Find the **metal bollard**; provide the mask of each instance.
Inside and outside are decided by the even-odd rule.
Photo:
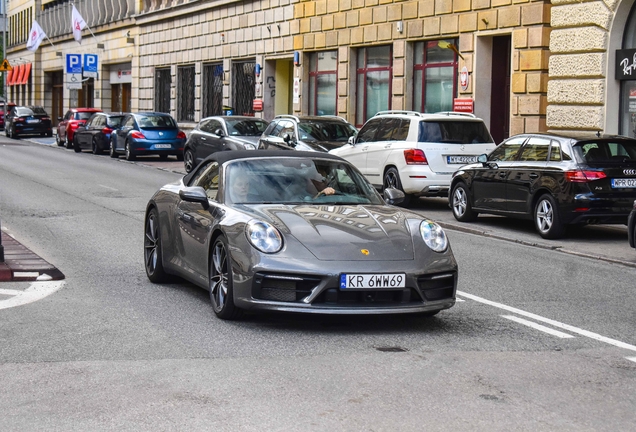
[[[0,222],[0,263],[3,262],[4,262],[4,248],[2,244],[1,226],[1,220]]]

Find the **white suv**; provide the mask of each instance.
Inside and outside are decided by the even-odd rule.
[[[329,152],[347,160],[357,167],[376,188],[394,187],[403,191],[407,195],[403,205],[408,204],[410,196],[447,196],[452,175],[460,166],[476,162],[478,155],[491,152],[496,146],[483,121],[471,114],[452,112],[429,114],[407,111],[381,111],[366,122],[355,137],[350,138],[349,143]]]

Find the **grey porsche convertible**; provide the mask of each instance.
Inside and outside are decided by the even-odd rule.
[[[405,196],[398,189],[386,188],[383,198],[355,167],[339,157],[322,152],[256,151],[231,151],[212,154],[178,182],[164,186],[152,196],[147,206],[145,217],[144,259],[147,276],[154,283],[168,282],[176,275],[209,291],[214,312],[220,319],[236,319],[246,310],[260,310],[333,314],[380,314],[417,313],[431,316],[456,304],[457,264],[444,231],[438,224],[415,213],[390,205],[399,203]]]

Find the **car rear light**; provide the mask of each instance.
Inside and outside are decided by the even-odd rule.
[[[105,127],[100,131],[104,134],[110,134],[113,130],[113,129],[106,127]]]
[[[405,160],[407,165],[411,165],[418,164],[424,165],[428,164],[426,157],[424,153],[421,149],[405,149],[404,154]]]
[[[23,117],[19,117],[15,119],[15,121],[22,122],[26,121],[25,120],[25,118]]]
[[[564,172],[566,181],[571,182],[584,183],[605,178],[607,177],[605,173],[601,171],[581,170],[577,170],[575,171],[568,171]]]
[[[590,208],[575,208],[574,212],[586,212],[590,210]]]
[[[48,117],[42,117],[41,120],[46,121],[50,120],[50,118]]]
[[[141,132],[137,131],[133,131],[130,136],[135,139],[144,139],[146,138]]]
[[[177,135],[177,138],[180,139],[184,139],[186,138],[186,134],[182,131],[179,131]]]

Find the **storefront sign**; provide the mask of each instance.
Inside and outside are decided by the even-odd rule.
[[[253,110],[256,111],[262,111],[263,109],[263,100],[261,99],[254,99],[253,102]]]
[[[300,101],[300,78],[294,78],[293,89],[293,103],[299,103]]]
[[[469,75],[468,70],[466,66],[465,66],[461,69],[460,74],[460,83],[462,90],[467,90],[469,83]]]
[[[129,62],[124,64],[110,65],[110,83],[113,84],[132,83],[132,77],[131,66]]]
[[[620,80],[636,80],[636,49],[626,49],[622,50],[616,50],[616,56],[615,79]]]
[[[453,101],[453,111],[460,112],[473,113],[474,109],[474,102],[472,98],[455,98]]]

